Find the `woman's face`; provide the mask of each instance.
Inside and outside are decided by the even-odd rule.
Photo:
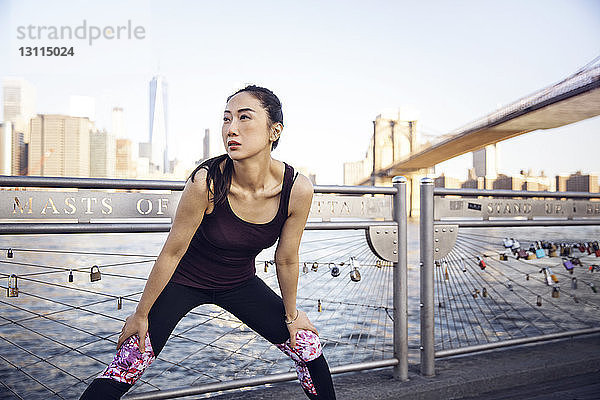
[[[222,132],[223,143],[228,154],[233,160],[238,160],[250,157],[262,151],[270,151],[272,141],[276,140],[279,135],[277,130],[269,126],[268,117],[266,111],[262,106],[259,100],[247,92],[241,92],[232,97],[227,104],[224,113]]]

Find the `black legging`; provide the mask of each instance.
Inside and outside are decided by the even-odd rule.
[[[231,289],[221,290],[201,289],[170,282],[165,287],[154,303],[149,313],[145,357],[139,353],[139,341],[137,335],[131,337],[122,345],[113,361],[106,369],[101,377],[95,378],[79,399],[120,399],[133,385],[147,367],[162,350],[168,338],[178,323],[189,311],[202,304],[215,304],[230,312],[256,332],[290,356],[296,362],[296,369],[304,391],[309,399],[335,399],[335,393],[328,365],[321,351],[318,336],[312,332],[302,330],[297,335],[297,346],[292,349],[289,345],[289,332],[283,319],[285,311],[282,299],[256,275],[242,284]],[[130,357],[125,361],[119,353],[126,346],[128,346]],[[132,360],[131,355],[136,351],[137,356]],[[127,371],[122,365],[132,367]]]

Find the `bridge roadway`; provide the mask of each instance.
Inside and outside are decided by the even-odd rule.
[[[433,166],[437,164],[465,153],[471,152],[480,148],[536,130],[554,128],[569,124],[600,115],[600,79],[585,87],[536,105],[524,109],[508,115],[484,128],[476,128],[466,131],[425,149],[398,163],[387,171],[387,175],[397,175]],[[540,144],[544,140],[540,138]]]
[[[600,399],[600,334],[590,335],[481,353],[436,360],[436,377],[426,378],[419,375],[417,365],[411,365],[408,382],[402,382],[392,379],[392,368],[342,374],[333,376],[338,400],[384,399],[404,400],[481,399],[491,400],[552,399]],[[213,400],[306,400],[298,382],[285,382],[262,387],[212,396]]]

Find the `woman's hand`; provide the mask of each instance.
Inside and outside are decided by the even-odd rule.
[[[122,329],[119,338],[118,337],[117,350],[121,346],[123,342],[133,335],[137,333],[140,339],[139,342],[139,348],[141,353],[144,353],[145,349],[145,340],[148,329],[148,317],[144,315],[139,314],[136,312],[127,317],[125,324]]]
[[[286,323],[288,329],[290,333],[290,343],[293,349],[296,345],[296,333],[302,329],[311,331],[318,335],[318,331],[313,325],[308,318],[305,312],[298,309],[298,315],[294,322],[288,324]]]

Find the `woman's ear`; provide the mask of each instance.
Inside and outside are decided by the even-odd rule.
[[[270,137],[272,141],[273,141],[277,140],[280,136],[281,132],[281,128],[279,126],[275,126],[271,129],[271,133]]]

